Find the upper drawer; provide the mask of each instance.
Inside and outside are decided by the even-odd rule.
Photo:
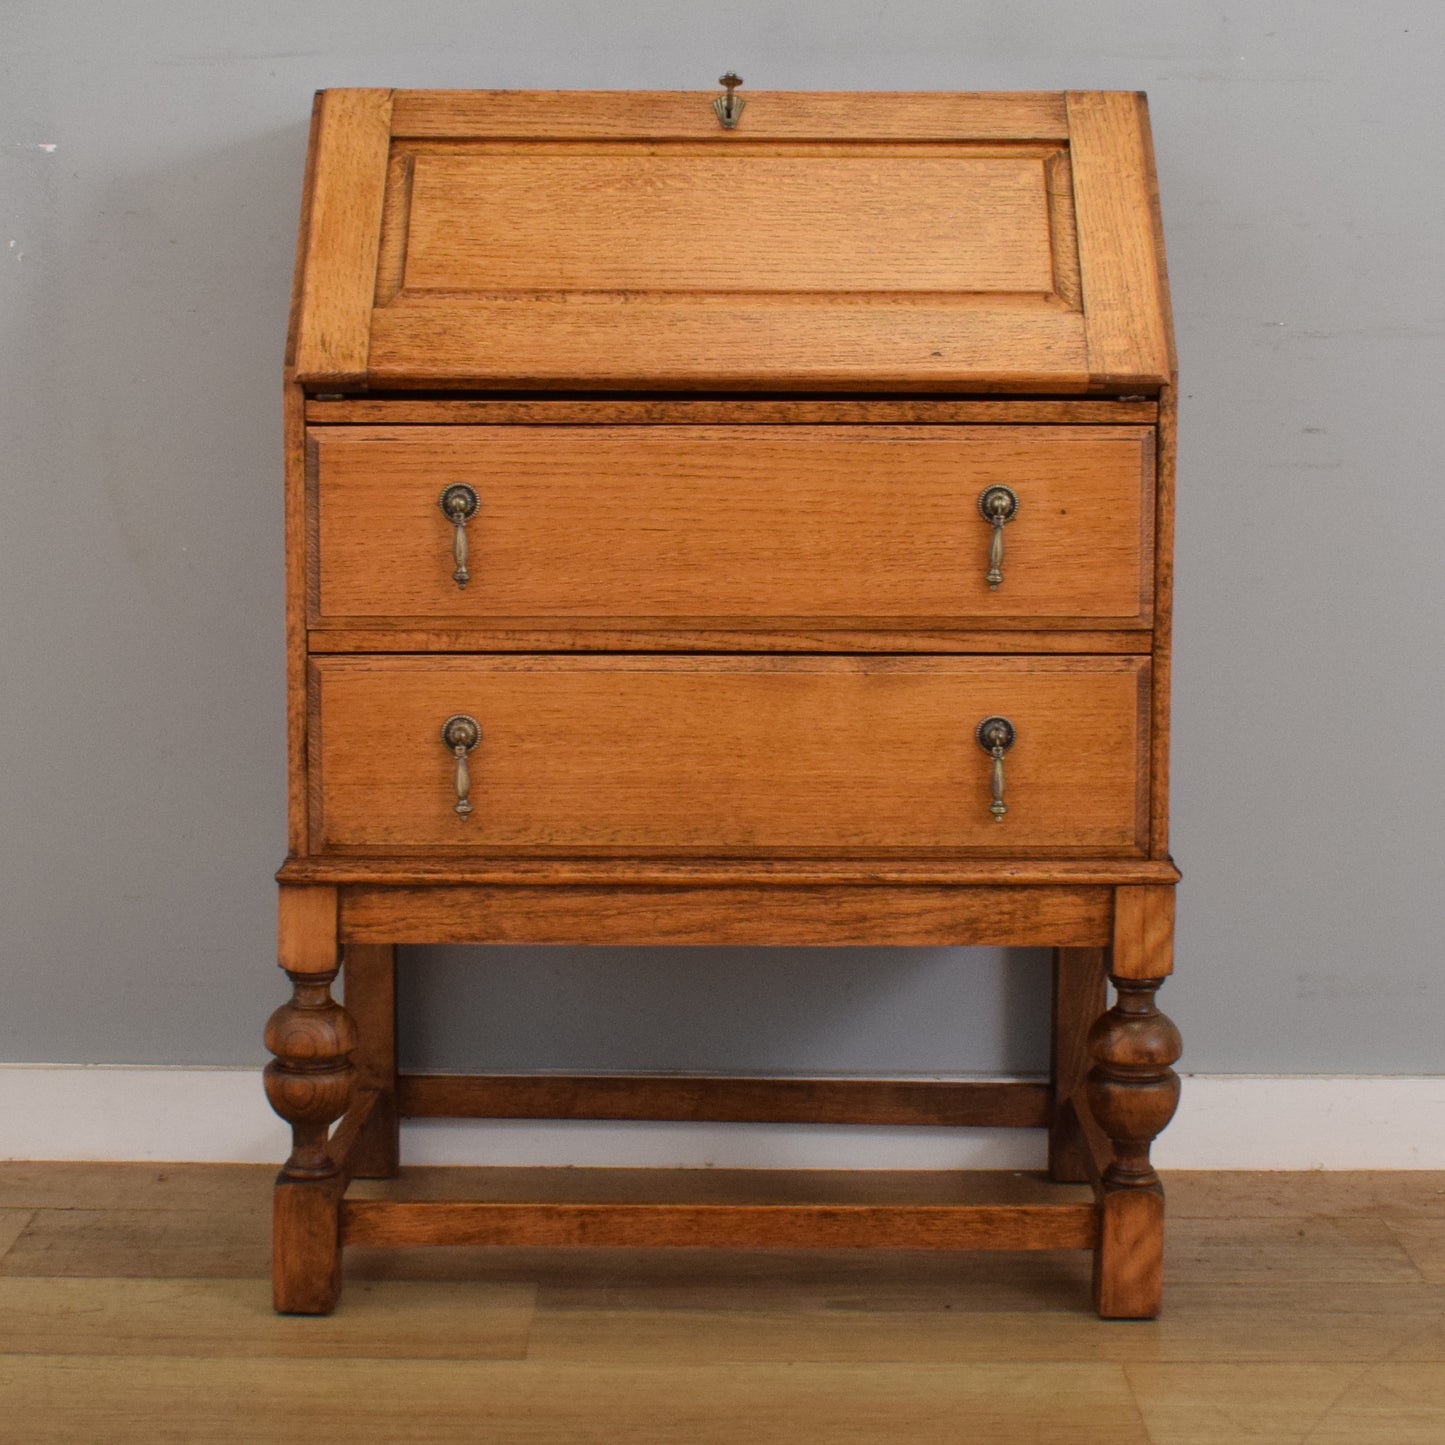
[[[749,94],[737,128],[721,127],[707,92],[518,93],[332,90],[318,97],[290,359],[300,380],[319,389],[442,388],[999,391],[1037,394],[1154,388],[1168,381],[1171,364],[1144,105],[1138,94]]]
[[[585,629],[1002,627],[1139,628],[1149,625],[1152,593],[1153,432],[1143,427],[680,426],[315,428],[309,439],[317,544],[310,560],[312,625]],[[469,582],[454,581],[456,529],[439,504],[444,490],[470,487],[478,506],[464,528]],[[996,530],[980,509],[980,497],[997,486],[1013,492],[1017,509],[999,531],[1001,582],[989,585]]]

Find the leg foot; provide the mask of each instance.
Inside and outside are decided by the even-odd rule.
[[[294,1314],[328,1314],[336,1307],[341,1287],[340,1200],[342,1191],[340,1179],[320,1180],[297,1180],[282,1174],[278,1177],[273,1197],[273,1301],[276,1312]]]

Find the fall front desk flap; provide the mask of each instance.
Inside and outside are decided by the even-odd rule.
[[[1150,392],[1169,380],[1172,364],[1145,101],[1133,92],[988,94],[752,92],[732,129],[722,125],[710,92],[518,92],[337,89],[317,95],[301,240],[301,290],[287,360],[309,391],[528,389],[1072,394]]]

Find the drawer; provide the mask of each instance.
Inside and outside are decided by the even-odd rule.
[[[402,853],[412,849],[508,854],[879,855],[964,852],[1140,855],[1145,838],[1149,661],[1139,658],[525,656],[479,657],[317,657],[310,662],[310,800],[314,851]],[[977,723],[995,714],[1012,722],[1015,740],[1004,757],[1006,817],[992,817],[991,759],[974,738]],[[468,756],[470,817],[455,813],[455,757],[441,739],[445,720],[460,713],[480,724],[481,740]]]
[[[1153,594],[1153,430],[1126,426],[678,426],[315,427],[308,440],[314,519],[310,619],[315,628],[555,629],[561,646],[584,645],[586,629],[749,629],[1148,628]],[[478,505],[465,527],[467,583],[455,581],[454,526],[438,503],[445,488],[470,487]],[[1001,529],[1001,582],[988,582],[994,528],[980,510],[980,496],[1001,485],[1017,495],[1016,511]]]

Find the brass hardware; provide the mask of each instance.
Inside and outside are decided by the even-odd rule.
[[[732,71],[719,78],[719,83],[725,87],[726,95],[715,96],[712,105],[719,122],[724,129],[730,130],[736,128],[746,103],[744,98],[734,94],[735,88],[744,82]]]
[[[1018,507],[1018,497],[1009,487],[1000,484],[987,487],[979,494],[978,505],[981,516],[993,527],[989,552],[989,565],[986,578],[990,590],[997,589],[1003,579],[1002,568],[1004,552],[1003,541],[1003,528],[1016,514]]]
[[[453,542],[453,554],[455,566],[453,578],[459,588],[464,588],[470,579],[468,567],[468,546],[465,529],[467,523],[477,512],[479,505],[478,494],[469,486],[458,483],[446,486],[439,499],[439,505],[454,527]]]
[[[1003,763],[1004,755],[1012,746],[1015,740],[1015,730],[1013,724],[1006,718],[999,716],[989,716],[976,725],[975,736],[980,747],[992,757],[990,811],[996,822],[1002,822],[1007,811],[1004,799],[1005,780]]]
[[[453,810],[462,818],[468,817],[473,810],[469,799],[470,774],[467,756],[479,743],[482,733],[480,724],[469,715],[457,714],[448,718],[441,728],[441,737],[444,744],[452,753],[455,760],[455,791],[457,800]]]

